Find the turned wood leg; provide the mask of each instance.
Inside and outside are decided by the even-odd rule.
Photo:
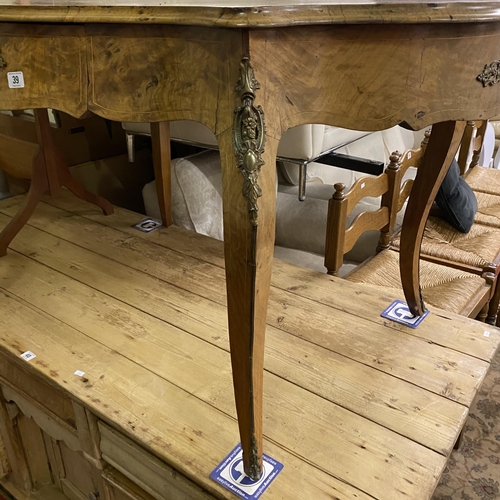
[[[153,161],[155,174],[157,195],[160,209],[161,217],[163,225],[169,227],[172,223],[171,194],[171,160],[170,137],[170,126],[169,122],[151,123],[151,134],[153,154]]]
[[[436,195],[458,149],[465,127],[465,122],[454,122],[450,121],[434,125],[422,163],[417,173],[405,214],[401,236],[400,263],[400,271],[403,288],[410,311],[415,315],[423,315],[425,308],[421,295],[419,280],[419,267],[420,249],[422,238],[429,212]]]
[[[33,160],[30,186],[27,197],[18,212],[0,234],[0,257],[5,256],[8,247],[13,239],[27,222],[33,213],[41,197],[47,192],[54,197],[60,193],[61,186],[65,186],[73,193],[85,201],[95,204],[107,215],[113,214],[113,206],[105,199],[89,192],[73,178],[62,156],[55,147],[51,135],[48,113],[46,109],[36,109],[34,113],[40,149]]]
[[[496,323],[500,301],[500,288],[499,277],[497,276],[495,280],[494,285],[495,286],[493,295],[489,302],[488,313],[485,319],[486,323],[493,325],[497,324]]]
[[[489,303],[486,303],[481,309],[479,313],[476,318],[477,321],[482,322],[484,323],[486,320],[489,307]]]
[[[276,154],[278,141],[270,136],[265,137],[262,110],[253,104],[255,86],[251,68],[244,59],[242,63],[239,89],[241,94],[234,117],[234,151],[233,146],[233,130],[228,129],[218,136],[222,167],[223,187],[224,229],[229,334],[234,390],[245,472],[251,479],[259,479],[262,469],[262,401],[264,342],[275,233],[276,185]]]

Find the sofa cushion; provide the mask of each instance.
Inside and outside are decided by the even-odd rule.
[[[172,183],[172,217],[175,224],[198,233],[222,240],[223,236],[222,205],[222,185],[219,153],[206,151],[186,158],[180,158],[173,160],[171,165],[172,173],[171,177]],[[160,214],[155,181],[143,187],[143,196],[147,215],[160,219]]]
[[[477,200],[472,190],[465,180],[460,175],[460,170],[457,161],[453,160],[452,164],[443,181],[435,200],[442,213],[442,218],[448,222],[454,228],[463,233],[468,233],[474,222],[474,217],[477,211]]]

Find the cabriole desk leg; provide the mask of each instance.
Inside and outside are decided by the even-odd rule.
[[[277,140],[264,136],[262,109],[253,107],[253,97],[236,112],[234,139],[235,150],[233,150],[233,131],[227,130],[218,137],[222,166],[223,184],[224,230],[229,332],[233,381],[245,472],[250,478],[259,479],[262,468],[262,397],[264,342],[274,245],[276,194],[276,162]],[[265,152],[263,145],[265,139]]]
[[[55,147],[52,139],[47,109],[35,109],[35,119],[40,150],[34,157],[31,176],[31,184],[25,201],[19,211],[0,234],[0,257],[5,256],[10,243],[30,218],[42,196],[47,192],[54,197],[60,193],[61,186],[65,186],[74,194],[82,199],[98,206],[107,215],[113,214],[113,207],[108,201],[88,191],[73,178],[63,157]]]
[[[419,269],[420,247],[429,212],[441,184],[459,147],[465,128],[465,122],[457,122],[449,121],[434,125],[425,153],[422,164],[418,170],[404,217],[401,236],[400,265],[401,280],[406,299],[411,312],[415,315],[422,315],[425,310],[419,283]]]

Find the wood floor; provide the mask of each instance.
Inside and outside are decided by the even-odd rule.
[[[238,442],[228,346],[222,243],[172,226],[147,234],[130,227],[143,216],[121,209],[107,218],[94,208],[65,193],[57,200],[46,198],[0,262],[0,352],[15,358],[28,349],[38,355],[29,368],[72,397],[217,498],[235,498],[207,476]],[[441,311],[433,311],[416,330],[385,320],[379,315],[394,299],[364,287],[275,260],[267,323],[264,399],[264,451],[286,466],[265,495],[265,499],[430,499],[473,400],[499,344],[500,334],[495,328]],[[23,197],[0,200],[0,228],[16,213]],[[85,371],[85,378],[74,375],[75,370]]]

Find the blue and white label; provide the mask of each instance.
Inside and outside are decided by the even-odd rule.
[[[146,218],[131,226],[134,228],[147,233],[151,232],[155,230],[162,225],[162,222],[156,219],[150,218]]]
[[[210,478],[216,481],[229,490],[245,500],[256,500],[262,495],[283,468],[283,464],[280,463],[263,453],[263,472],[261,477],[258,481],[254,481],[247,476],[244,471],[241,446],[239,443],[232,451],[217,467],[210,475]]]
[[[416,328],[425,318],[429,313],[428,309],[422,316],[414,316],[411,311],[410,311],[406,302],[399,300],[395,300],[392,304],[381,313],[381,316],[390,320],[403,324],[412,328]]]

